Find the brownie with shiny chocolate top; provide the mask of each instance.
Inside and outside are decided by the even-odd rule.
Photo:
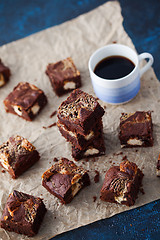
[[[55,62],[57,63],[52,63],[47,66],[46,73],[49,77],[51,84],[55,92],[58,96],[60,96],[74,89],[81,87],[81,82],[80,73],[76,68],[74,64],[72,59],[70,57],[61,61]]]
[[[85,158],[95,157],[100,156],[105,154],[105,145],[103,135],[103,133],[99,133],[101,134],[99,135],[91,141],[92,142],[83,149],[80,149],[76,147],[73,144],[72,147],[72,157],[77,161],[82,159]]]
[[[133,206],[135,202],[138,195],[138,193],[142,184],[143,175],[142,171],[138,168],[136,164],[127,160],[125,160],[119,165],[121,166],[114,166],[109,169],[106,173],[104,182],[101,191],[100,199],[107,202],[115,203],[119,203],[128,206]]]
[[[1,228],[3,228],[8,231],[12,231],[17,233],[26,235],[30,237],[31,237],[37,234],[43,219],[46,212],[46,209],[44,204],[41,198],[36,197],[14,190],[9,196],[9,197],[6,203],[0,223]]]
[[[156,170],[156,174],[159,178],[160,176],[160,155],[159,153],[157,164]]]
[[[79,89],[75,89],[70,95],[63,103],[59,106],[57,116],[60,122],[61,123],[65,125],[70,131],[84,135],[88,134],[90,131],[100,120],[104,114],[104,110],[93,96]]]
[[[136,111],[138,112],[130,113],[122,113],[121,117],[120,118],[120,128],[119,137],[122,149],[124,147],[148,147],[153,146],[153,126],[152,122],[151,113],[149,110],[148,112],[142,111]]]
[[[88,145],[92,144],[93,140],[100,136],[102,136],[103,131],[103,127],[102,120],[100,120],[93,128],[89,133],[85,135],[77,134],[76,133],[71,131],[64,125],[60,123],[60,121],[57,122],[57,127],[58,125],[59,130],[63,137],[65,137],[66,140],[74,145],[75,148],[79,148],[81,150],[85,150]]]
[[[40,157],[38,152],[32,144],[26,139],[20,136],[16,135],[9,138],[9,140],[5,143],[1,145],[0,146],[0,165],[7,170],[14,179],[21,175],[24,172],[39,160]]]
[[[17,115],[25,119],[25,120],[32,121],[35,117],[42,109],[46,104],[47,103],[47,99],[43,91],[31,84],[26,82],[20,82],[6,98],[5,97],[4,103],[6,112],[9,112]]]
[[[0,58],[0,87],[4,86],[9,80],[11,74],[10,69],[6,66],[5,66],[1,60]]]
[[[90,185],[90,181],[89,176],[86,170],[85,170],[81,167],[76,166],[74,162],[62,157],[58,162],[46,171],[42,176],[42,185],[52,194],[61,200],[62,203],[66,204],[71,202],[74,197],[80,190],[86,186]]]

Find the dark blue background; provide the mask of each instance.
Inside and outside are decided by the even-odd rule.
[[[0,45],[2,45],[27,36],[31,34],[66,21],[86,12],[106,2],[103,0],[52,0],[1,0],[0,3]],[[54,238],[56,240],[81,239],[86,240],[102,240],[107,239],[111,240],[118,239],[132,239],[149,239],[160,239],[160,201],[158,200],[137,209],[122,213],[111,218],[103,220],[97,222],[75,230],[65,233]],[[155,61],[153,66],[159,80],[160,78],[160,69],[159,65],[160,55],[160,0],[119,0],[122,8],[122,14],[124,18],[124,28],[129,35],[139,53],[146,51],[151,53],[154,57]]]

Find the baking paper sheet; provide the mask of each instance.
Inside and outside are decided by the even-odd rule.
[[[91,186],[84,189],[78,194],[70,204],[66,205],[62,205],[59,200],[48,192],[41,184],[41,174],[51,166],[53,157],[65,157],[72,159],[70,146],[60,134],[56,126],[45,130],[42,126],[48,126],[56,121],[56,116],[49,118],[50,114],[57,109],[60,104],[68,95],[58,98],[53,91],[48,78],[44,72],[48,63],[57,61],[65,58],[71,56],[81,73],[83,86],[82,90],[94,95],[89,75],[88,66],[88,61],[91,54],[98,48],[115,41],[129,46],[134,49],[133,43],[124,30],[122,25],[123,19],[121,15],[121,9],[118,2],[107,2],[107,3],[88,13],[80,16],[73,20],[58,26],[50,28],[21,40],[0,47],[0,56],[6,65],[10,67],[12,74],[10,82],[4,87],[0,89],[0,142],[3,143],[13,134],[18,134],[26,138],[35,145],[41,156],[40,161],[16,180],[11,179],[10,174],[0,172],[0,215],[1,217],[8,195],[15,189],[36,196],[42,197],[48,210],[45,217],[39,232],[33,239],[44,240],[61,233],[101,219],[110,217],[115,214],[133,208],[114,204],[102,202],[99,198],[99,193],[104,179],[105,173],[112,165],[117,165],[121,162],[122,158],[126,155],[130,161],[134,162],[143,170],[144,174],[143,184],[145,195],[140,193],[134,208],[159,198],[160,196],[160,179],[156,177],[156,163],[160,148],[160,92],[159,83],[152,68],[141,78],[141,88],[139,93],[130,103],[118,106],[112,106],[100,101],[101,106],[106,106],[106,111],[103,120],[106,148],[106,155],[92,159],[87,162],[83,160],[76,163],[88,169],[91,180]],[[133,112],[137,110],[151,110],[154,126],[154,146],[150,148],[128,149],[121,150],[118,135],[119,118],[121,112]],[[33,122],[27,122],[17,116],[5,112],[3,102],[4,99],[20,81],[26,81],[34,84],[43,90],[48,98],[48,104]],[[27,237],[13,233],[0,229],[0,239],[29,239]],[[99,183],[94,183],[95,170],[100,171],[100,179]],[[92,197],[97,197],[95,203]]]

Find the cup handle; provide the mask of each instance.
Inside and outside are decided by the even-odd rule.
[[[148,59],[150,60],[146,63],[146,65],[140,69],[140,77],[151,67],[154,61],[153,56],[149,53],[145,52],[139,55],[138,56],[139,62],[142,61],[142,60],[147,58]]]

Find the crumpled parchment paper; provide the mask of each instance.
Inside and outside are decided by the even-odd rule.
[[[134,208],[159,198],[160,196],[160,179],[156,177],[156,163],[160,148],[160,87],[152,68],[146,72],[141,79],[141,89],[137,96],[130,102],[126,104],[117,106],[112,106],[100,101],[101,106],[106,106],[106,112],[103,118],[106,148],[106,155],[88,161],[82,160],[77,163],[90,171],[91,185],[80,192],[69,205],[62,205],[59,200],[48,192],[41,184],[41,174],[51,166],[53,157],[65,157],[72,159],[70,146],[60,134],[56,126],[46,129],[42,126],[48,126],[57,121],[56,116],[49,118],[50,114],[57,109],[60,104],[68,95],[58,98],[53,91],[48,78],[44,72],[48,63],[57,61],[65,58],[71,56],[80,72],[82,77],[82,89],[91,94],[95,95],[92,87],[88,69],[88,61],[91,54],[98,48],[115,41],[129,46],[134,49],[133,43],[124,30],[122,25],[123,19],[121,15],[121,9],[118,2],[107,2],[107,3],[90,12],[63,24],[40,32],[18,41],[0,47],[0,56],[5,64],[10,67],[12,74],[10,82],[4,87],[0,89],[0,142],[3,143],[13,134],[18,134],[26,138],[35,145],[41,156],[40,161],[16,180],[11,179],[10,174],[0,172],[0,217],[9,194],[15,189],[36,196],[42,197],[48,210],[45,217],[38,234],[33,239],[48,239],[58,234],[90,223],[113,215],[132,208],[120,205],[102,202],[99,198],[99,193],[104,179],[105,173],[112,165],[118,165],[121,161],[125,154],[129,160],[134,162],[143,170],[144,174],[143,184],[145,195],[140,193]],[[154,126],[154,146],[150,148],[128,149],[121,150],[118,138],[119,117],[121,112],[133,112],[137,110],[153,110],[152,115]],[[44,91],[48,98],[48,104],[33,122],[27,122],[17,116],[5,112],[3,102],[4,99],[20,81],[26,81],[34,84]],[[28,239],[28,237],[0,229],[0,239]],[[99,184],[94,182],[95,170],[99,170],[100,178]],[[97,197],[95,203],[92,197]]]

